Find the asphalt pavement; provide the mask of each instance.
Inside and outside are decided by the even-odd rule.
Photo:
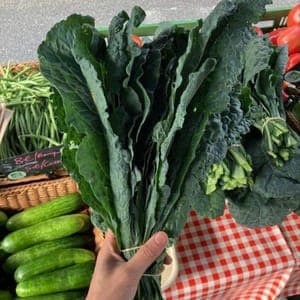
[[[78,13],[84,15],[89,15],[95,18],[96,26],[106,26],[115,14],[124,9],[129,12],[134,5],[139,5],[146,11],[147,17],[145,22],[149,23],[185,19],[204,18],[220,0],[136,0],[138,1],[124,0],[115,1],[109,0],[29,0],[0,0],[0,63],[4,64],[9,61],[14,62],[23,62],[37,59],[36,51],[38,46],[44,38],[49,29],[56,23],[73,13]],[[299,2],[299,0],[274,0],[273,6],[291,6]]]

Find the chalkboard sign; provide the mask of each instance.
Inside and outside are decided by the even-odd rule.
[[[6,177],[12,180],[20,179],[20,178],[32,175],[45,174],[49,173],[54,170],[58,169],[62,167],[61,158],[60,147],[54,147],[28,153],[3,160],[0,161],[0,177]]]

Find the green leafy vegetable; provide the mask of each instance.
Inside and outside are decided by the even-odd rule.
[[[175,241],[184,226],[188,212],[195,208],[201,216],[215,217],[224,213],[225,197],[231,198],[230,208],[236,219],[248,225],[260,225],[264,222],[257,216],[264,215],[265,224],[280,221],[289,211],[299,209],[299,199],[281,189],[273,190],[269,188],[284,176],[280,169],[290,168],[289,162],[297,157],[295,150],[298,142],[285,123],[278,129],[280,133],[280,145],[277,152],[284,158],[281,166],[275,165],[268,155],[268,140],[257,125],[262,118],[273,118],[275,114],[284,120],[284,112],[279,104],[278,87],[284,62],[284,52],[274,50],[267,40],[258,39],[251,26],[263,15],[268,0],[259,0],[251,4],[246,0],[225,1],[220,2],[204,22],[199,21],[193,29],[187,30],[175,26],[158,30],[151,40],[140,47],[132,41],[133,30],[146,18],[142,8],[134,7],[130,17],[123,11],[111,20],[107,41],[98,33],[91,18],[73,15],[54,26],[38,49],[42,72],[57,89],[62,98],[56,102],[56,113],[60,120],[60,128],[65,134],[63,153],[64,165],[77,182],[84,200],[94,211],[92,219],[97,227],[113,229],[120,249],[142,245],[155,231],[162,230],[167,231],[171,242]],[[136,299],[161,299],[159,276],[143,277],[136,295]],[[155,274],[160,271],[163,260],[163,256],[146,272]],[[299,179],[287,176],[283,178],[292,186]],[[275,130],[268,128],[271,135],[272,146],[276,137]],[[125,259],[130,259],[135,252],[124,252]],[[286,205],[280,205],[280,199],[286,199]],[[258,149],[249,147],[254,142]],[[275,218],[270,214],[277,211]],[[257,217],[250,220],[249,215]],[[274,170],[274,176],[268,176]]]

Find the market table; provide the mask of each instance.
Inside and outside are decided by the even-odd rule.
[[[292,295],[300,295],[300,218],[296,213],[291,213],[287,217],[283,223],[280,227],[285,238],[290,248],[295,259],[295,266],[288,282],[285,288],[282,293],[281,297],[286,297]]]
[[[173,285],[164,291],[164,297],[168,300],[178,299],[195,300],[203,299],[207,300],[212,299],[232,300],[236,299],[243,300],[271,300],[281,296],[294,295],[300,293],[300,217],[295,214],[290,215],[281,226],[272,226],[256,229],[249,229],[237,224],[226,210],[223,216],[215,219],[199,218],[195,212],[191,212],[183,232],[179,238],[176,246],[180,270],[177,279]]]

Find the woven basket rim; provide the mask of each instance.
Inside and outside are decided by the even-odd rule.
[[[16,62],[11,63],[9,62],[5,64],[1,64],[2,67],[5,68],[9,66],[12,67],[30,67],[39,68],[39,61],[35,60],[31,60],[33,61]]]
[[[78,186],[76,182],[69,176],[64,176],[64,177],[33,182],[29,182],[11,186],[1,187],[0,192],[0,209],[11,210],[21,210],[55,198],[61,196],[71,193],[78,192]]]
[[[1,64],[1,66],[4,71],[9,67],[13,73],[13,74],[17,74],[17,73],[22,71],[25,68],[30,68],[29,72],[33,72],[41,70],[40,69],[40,65],[38,61],[26,61],[28,62],[13,63]],[[0,68],[0,77],[3,76],[3,75]]]

